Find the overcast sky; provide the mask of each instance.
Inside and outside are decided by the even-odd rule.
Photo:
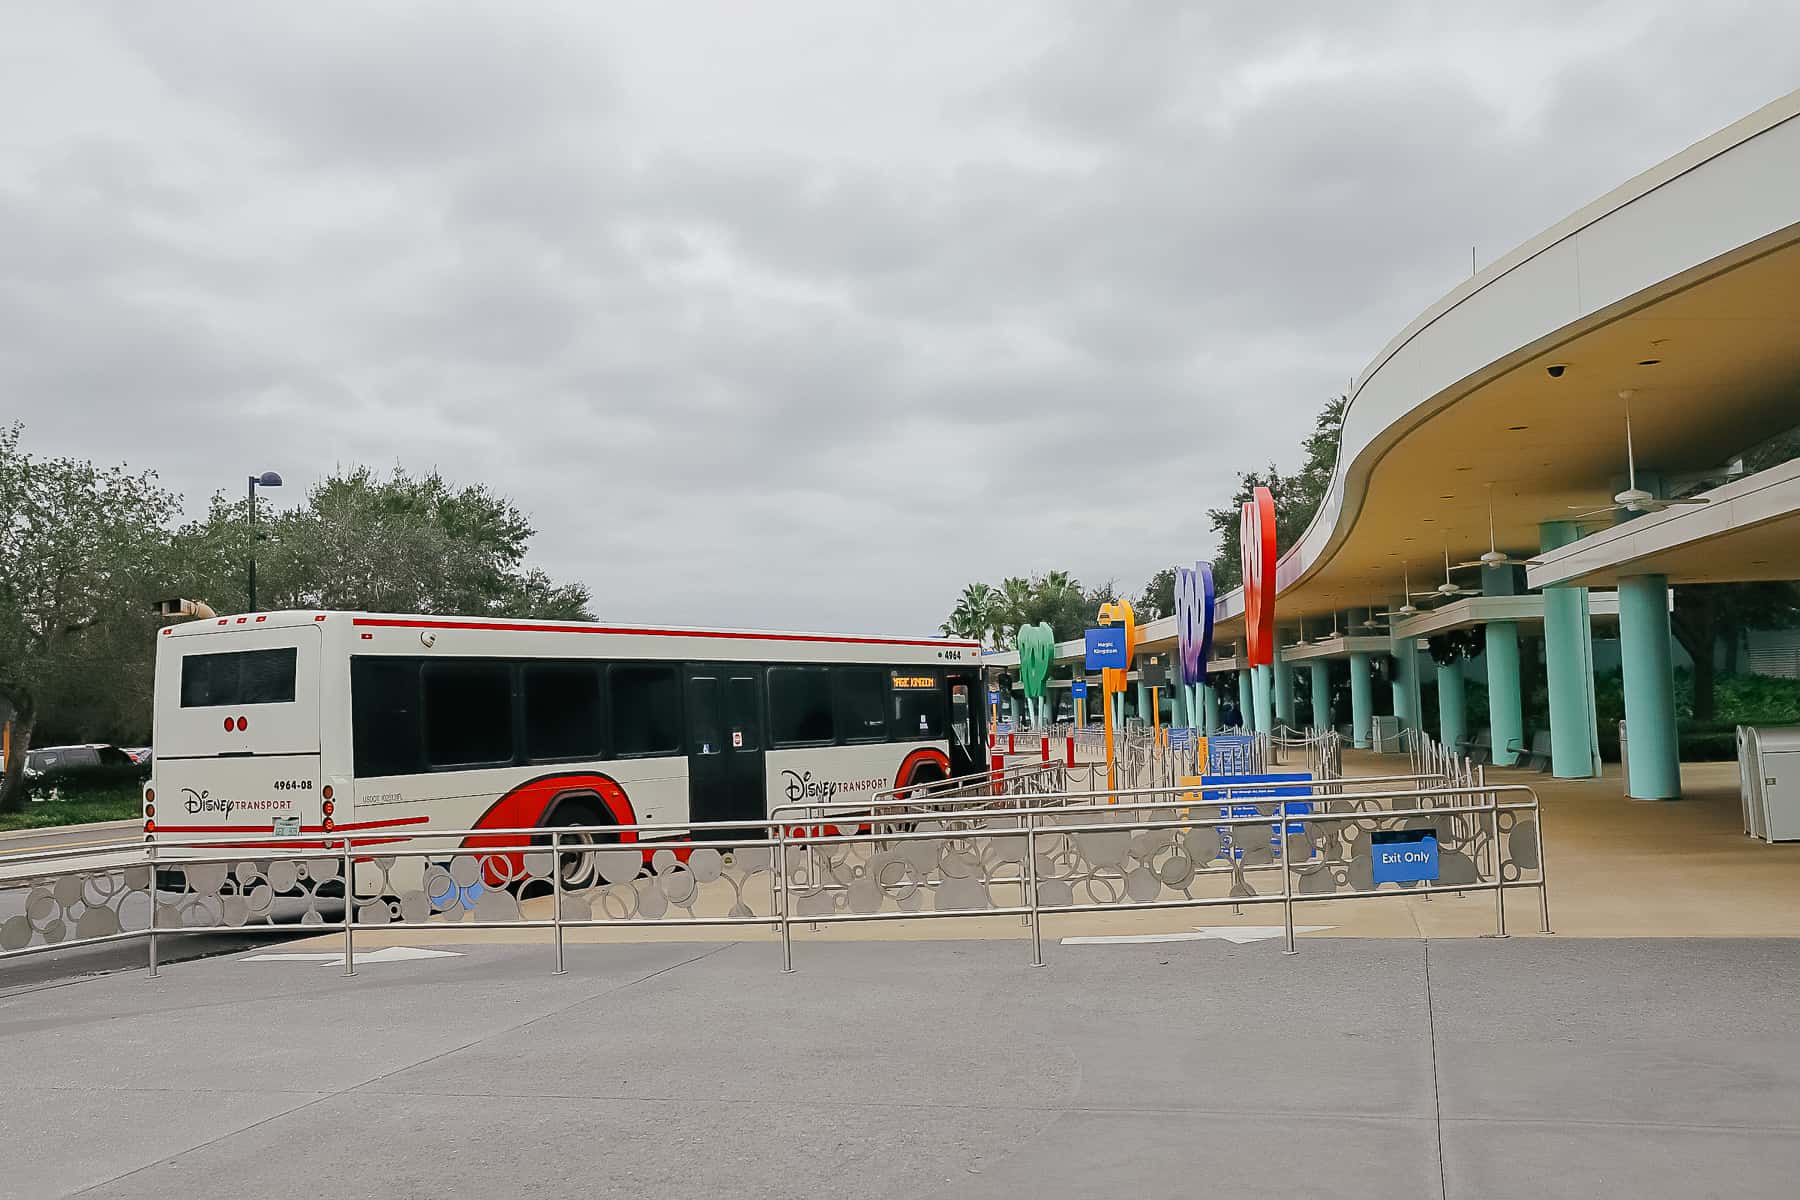
[[[537,564],[588,583],[603,617],[852,630],[933,631],[963,582],[1059,567],[1135,589],[1155,568],[1212,552],[1202,510],[1228,495],[1235,471],[1275,458],[1288,468],[1316,410],[1419,311],[1482,264],[1654,163],[1799,85],[1800,5],[1646,0],[1609,4],[1305,4],[789,2],[645,3],[44,2],[0,7],[0,421],[23,419],[30,448],[156,468],[193,511],[255,470],[283,473],[282,505],[336,464],[395,465],[491,483],[533,515]]]

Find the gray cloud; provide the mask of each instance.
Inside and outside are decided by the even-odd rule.
[[[931,629],[965,580],[1058,567],[1134,586],[1158,567],[1211,551],[1203,514],[1243,467],[1292,458],[1315,410],[1415,314],[1466,274],[1471,243],[1483,261],[1790,86],[1795,15],[1730,4],[1544,3],[1473,15],[1428,6],[880,3],[417,5],[215,3],[13,7],[0,17],[0,105],[14,115],[0,186],[0,416],[24,418],[34,447],[158,467],[197,511],[208,491],[270,466],[301,487],[339,463],[395,464],[488,480],[533,512],[540,565],[588,581],[608,615],[827,628]]]

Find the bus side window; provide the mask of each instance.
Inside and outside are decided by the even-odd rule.
[[[351,673],[354,774],[359,778],[413,774],[421,770],[419,709],[421,661],[415,658],[352,656]]]
[[[526,661],[522,669],[526,757],[533,762],[601,757],[602,744],[601,693],[601,668],[598,662],[578,661]]]
[[[834,668],[834,686],[838,734],[845,743],[878,742],[888,740],[885,694],[888,684],[887,672],[883,668],[851,666]]]
[[[947,698],[940,679],[932,672],[915,668],[903,668],[891,672],[892,690],[890,733],[893,741],[935,740],[944,737],[946,717]]]
[[[510,763],[514,758],[512,712],[512,663],[493,659],[431,660],[424,665],[423,705],[426,754],[431,767],[454,767]]]
[[[775,666],[768,670],[770,745],[775,746],[828,744],[834,740],[831,671],[829,667]]]
[[[676,755],[683,752],[681,694],[676,667],[669,665],[631,664],[621,663],[612,665],[609,672],[609,707],[611,716],[612,756],[620,758]]]

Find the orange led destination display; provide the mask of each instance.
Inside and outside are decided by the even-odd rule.
[[[892,687],[897,690],[927,690],[936,688],[938,684],[937,678],[930,675],[909,675],[896,673],[892,677]]]

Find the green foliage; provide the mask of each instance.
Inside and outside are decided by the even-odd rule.
[[[155,571],[167,542],[166,522],[175,511],[177,499],[157,484],[155,475],[65,458],[38,458],[22,449],[22,426],[0,429],[0,694],[14,709],[13,752],[0,786],[0,812],[22,805],[21,766],[40,717],[56,719],[84,689],[90,698],[93,724],[106,729],[116,724],[121,711],[147,709],[153,624],[147,607],[157,594]]]
[[[940,627],[946,635],[977,638],[992,648],[1015,646],[1020,628],[1040,623],[1049,625],[1057,641],[1073,640],[1094,623],[1100,604],[1119,599],[1114,581],[1087,590],[1067,571],[1052,571],[1033,577],[1008,577],[997,588],[979,582],[966,585],[950,615]]]
[[[105,821],[139,819],[142,812],[142,793],[136,785],[126,784],[102,790],[88,791],[54,800],[46,799],[25,804],[18,811],[0,812],[0,832],[65,826]]]
[[[265,512],[266,499],[258,497],[257,548],[260,608],[313,608],[588,620],[589,593],[579,584],[556,585],[544,572],[522,565],[534,530],[518,507],[481,484],[454,488],[435,471],[416,478],[399,469],[385,476],[360,466],[324,479],[309,492],[304,506],[281,512]],[[250,539],[246,502],[215,494],[207,517],[182,529],[174,539],[171,581],[222,611],[240,606]]]
[[[245,608],[245,575],[252,539],[247,502],[214,495],[205,518],[172,530],[180,501],[157,483],[155,474],[65,458],[36,458],[24,450],[22,426],[0,427],[0,695],[14,708],[13,764],[33,742],[108,741],[129,744],[149,740],[156,600],[181,596],[206,602],[222,612]],[[385,476],[360,467],[338,472],[315,486],[297,509],[276,512],[259,496],[255,543],[262,608],[323,608],[587,619],[589,594],[580,584],[559,584],[524,562],[533,528],[518,507],[481,484],[454,488],[435,471],[416,478],[399,469]],[[24,803],[17,764],[0,783],[0,812]]]
[[[1339,396],[1328,401],[1315,420],[1314,429],[1303,443],[1304,459],[1297,473],[1284,476],[1273,462],[1265,472],[1241,472],[1231,504],[1207,511],[1208,520],[1220,542],[1214,563],[1215,581],[1220,593],[1241,584],[1241,505],[1252,498],[1256,486],[1268,486],[1275,501],[1277,554],[1286,553],[1322,505],[1335,468],[1348,396]]]
[[[1169,567],[1159,571],[1151,577],[1133,605],[1136,618],[1140,623],[1173,615],[1175,611],[1175,568]]]

